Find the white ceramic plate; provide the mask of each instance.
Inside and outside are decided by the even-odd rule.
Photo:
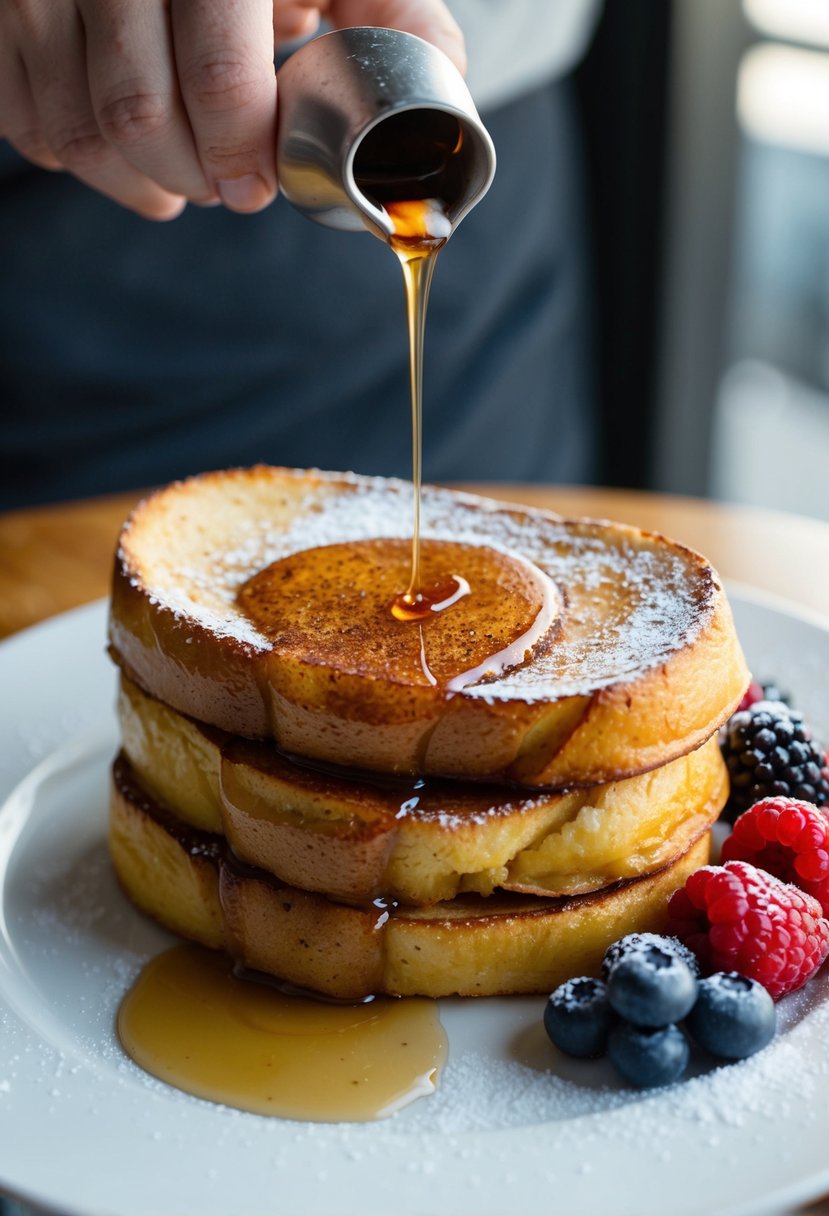
[[[38,626],[0,646],[0,908],[0,1188],[64,1213],[117,1216],[175,1213],[179,1216],[332,1216],[484,1216],[609,1213],[754,1213],[779,1211],[829,1188],[829,980],[821,978],[782,1005],[784,1028],[767,1051],[748,1061],[696,1076],[668,1090],[644,1095],[620,1088],[604,1063],[583,1065],[558,1058],[543,1036],[541,998],[443,1002],[441,1015],[450,1040],[450,1059],[437,1094],[378,1124],[315,1125],[256,1117],[192,1098],[148,1077],[123,1056],[113,1030],[117,1005],[144,961],[172,941],[128,906],[110,874],[104,843],[107,764],[117,743],[112,710],[115,678],[104,652],[105,608],[95,604]],[[747,655],[758,675],[774,675],[794,692],[819,734],[829,738],[829,627],[735,588],[735,612]]]

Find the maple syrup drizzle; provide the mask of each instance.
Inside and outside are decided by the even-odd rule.
[[[391,610],[397,620],[408,621],[425,619],[431,611],[441,611],[458,601],[441,586],[435,591],[421,586],[420,548],[422,464],[422,404],[423,352],[426,310],[437,254],[452,234],[451,210],[463,193],[466,171],[463,127],[453,115],[433,110],[403,111],[378,125],[363,141],[354,165],[355,182],[385,213],[393,231],[387,240],[400,261],[404,278],[409,339],[412,428],[413,523],[411,569],[408,588],[394,599]]]
[[[425,642],[422,623],[418,623],[420,647],[420,662],[423,673],[427,680],[433,687],[437,686],[438,681],[429,667],[426,652]]]
[[[398,256],[404,276],[410,357],[410,375],[412,440],[413,523],[411,573],[407,590],[395,599],[391,612],[399,619],[412,619],[412,610],[416,611],[415,619],[423,619],[419,614],[438,609],[437,603],[448,604],[450,598],[440,593],[442,599],[436,600],[421,585],[420,548],[422,471],[422,391],[425,324],[429,293],[437,255],[451,233],[451,226],[439,199],[389,202],[385,208],[394,225],[395,232],[389,239],[389,245]]]
[[[443,600],[431,604],[431,610],[434,612],[440,612],[450,607],[459,600],[470,593],[471,589],[467,580],[458,575],[453,575],[452,579],[456,585],[455,590]]]
[[[161,954],[146,965],[120,1007],[117,1030],[125,1050],[144,1070],[185,1092],[258,1114],[316,1121],[365,1121],[388,1117],[416,1098],[434,1092],[436,1077],[447,1056],[446,1038],[438,1018],[437,1003],[426,998],[376,998],[369,1003],[337,1004],[281,992],[272,985],[235,977],[231,958],[193,945],[179,945]]]

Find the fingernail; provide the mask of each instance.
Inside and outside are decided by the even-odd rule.
[[[269,202],[272,192],[262,178],[256,174],[248,174],[235,179],[221,180],[217,182],[217,187],[221,200],[225,206],[235,210],[248,211],[258,210]]]

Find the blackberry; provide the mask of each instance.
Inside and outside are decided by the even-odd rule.
[[[820,806],[829,804],[829,771],[824,750],[811,736],[800,712],[792,709],[782,702],[760,701],[734,714],[725,728],[721,742],[722,752],[729,771],[731,789],[725,817],[731,821],[757,801],[767,797],[780,796],[795,798]]]

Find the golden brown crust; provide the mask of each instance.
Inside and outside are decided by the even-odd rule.
[[[401,684],[317,661],[310,637],[307,653],[282,654],[239,608],[238,591],[253,576],[291,551],[348,539],[405,533],[409,521],[401,483],[260,467],[206,475],[158,492],[138,508],[122,533],[114,573],[110,639],[114,657],[144,689],[193,718],[251,738],[275,738],[284,751],[366,770],[519,782],[529,786],[595,785],[656,767],[697,747],[715,731],[738,703],[749,680],[724,593],[714,572],[697,554],[656,535],[597,521],[579,521],[443,491],[427,490],[423,499],[427,534],[518,551],[555,581],[565,607],[549,651],[500,679],[454,692],[418,681]]]
[[[664,930],[669,895],[708,859],[708,833],[655,875],[616,884],[592,895],[554,900],[518,896],[464,897],[428,908],[350,907],[280,884],[260,871],[244,870],[210,848],[188,848],[186,830],[173,831],[168,818],[140,791],[122,766],[113,782],[110,806],[110,844],[114,865],[123,889],[139,908],[176,932],[210,946],[227,949],[245,965],[332,996],[357,999],[370,993],[436,996],[547,992],[573,974],[597,974],[605,947],[627,932]]]
[[[653,872],[691,844],[717,817],[727,796],[727,777],[716,736],[694,752],[650,773],[586,790],[552,793],[438,781],[395,781],[364,775],[360,779],[291,762],[269,745],[229,737],[174,712],[124,679],[118,706],[124,751],[140,783],[182,821],[198,829],[225,835],[239,859],[275,874],[291,885],[348,902],[366,902],[381,894],[409,904],[432,904],[468,891],[488,895],[495,887],[549,895],[585,893],[618,880]]]

